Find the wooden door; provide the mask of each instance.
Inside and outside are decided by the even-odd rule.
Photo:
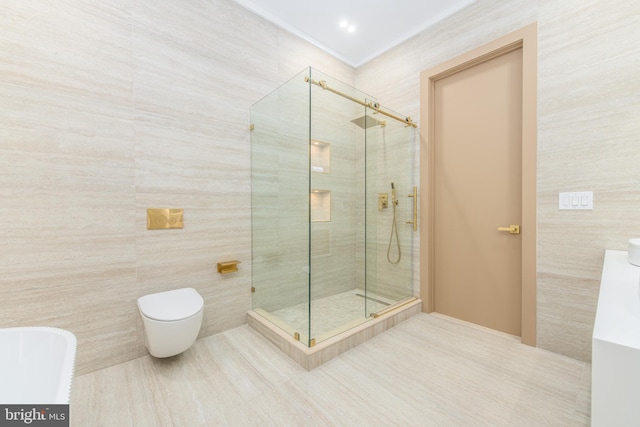
[[[436,81],[434,89],[434,257],[434,310],[438,312],[517,336],[521,336],[521,234],[498,229],[521,225],[522,211],[522,48],[503,54]]]

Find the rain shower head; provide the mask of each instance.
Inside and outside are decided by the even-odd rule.
[[[353,120],[351,122],[355,124],[364,129],[367,129],[374,126],[381,125],[385,126],[386,122],[387,121],[380,121],[368,115],[367,115],[360,117]]]

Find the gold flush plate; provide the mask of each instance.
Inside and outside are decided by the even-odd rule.
[[[158,208],[156,209],[147,209],[147,230],[172,229],[183,229],[183,209],[178,209]]]

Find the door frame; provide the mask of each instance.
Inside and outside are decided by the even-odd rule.
[[[434,100],[435,82],[441,79],[522,47],[522,222],[521,226],[522,250],[522,306],[521,339],[524,344],[536,346],[536,201],[537,159],[537,22],[522,28],[447,61],[435,67],[423,71],[420,75],[420,122],[427,125],[421,127],[420,145],[420,185],[427,193],[420,198],[420,222],[427,225],[420,228],[420,291],[423,302],[421,310],[428,313],[434,311],[435,277],[434,268],[435,264],[434,237],[435,224],[434,209],[434,169],[435,163]]]

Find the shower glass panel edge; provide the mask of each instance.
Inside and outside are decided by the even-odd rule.
[[[252,239],[252,307],[255,312],[266,318],[275,326],[304,343],[308,344],[309,312],[309,199],[309,84],[304,81],[310,70],[307,68],[253,105],[251,109],[251,203]]]

